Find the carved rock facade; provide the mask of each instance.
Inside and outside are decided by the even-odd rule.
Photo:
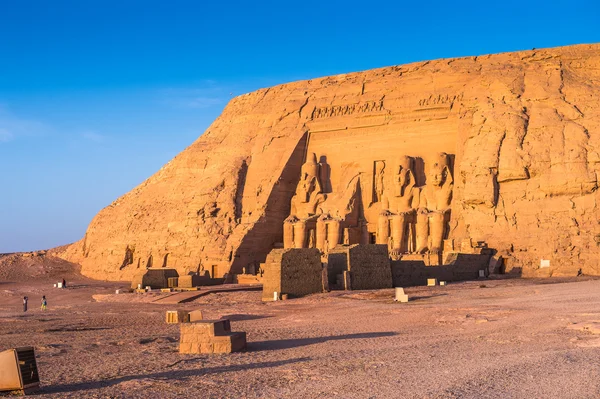
[[[600,274],[600,214],[597,176],[600,166],[600,44],[425,62],[291,83],[243,95],[233,99],[209,129],[194,143],[145,182],[103,210],[92,221],[83,240],[71,245],[61,256],[81,264],[84,275],[111,280],[126,280],[149,266],[176,268],[180,274],[206,270],[213,276],[255,268],[275,246],[331,248],[335,243],[384,242],[395,252],[439,251],[444,242],[484,241],[506,259],[506,268],[526,275]],[[550,267],[540,269],[540,260],[550,260]]]

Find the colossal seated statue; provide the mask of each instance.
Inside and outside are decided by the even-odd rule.
[[[309,243],[309,224],[314,223],[319,213],[319,205],[325,200],[326,196],[322,193],[321,184],[319,180],[320,173],[319,166],[316,160],[316,154],[313,153],[307,157],[306,161],[301,168],[301,176],[294,195],[291,201],[291,211],[289,216],[284,222],[284,248],[307,248]]]
[[[413,169],[414,159],[407,156],[402,156],[399,160],[398,166],[392,177],[392,185],[383,192],[381,204],[381,210],[378,221],[377,239],[377,243],[384,244],[390,244],[390,249],[393,256],[408,252],[414,248],[410,239],[415,236],[414,229],[415,221],[415,209],[419,200],[419,190],[416,186],[416,180],[414,176]]]
[[[359,222],[357,201],[359,201],[360,182],[357,176],[350,177],[348,182],[344,176],[340,179],[342,184],[338,185],[339,190],[330,194],[325,194],[322,187],[331,187],[329,180],[329,166],[326,162],[326,157],[321,157],[321,162],[317,163],[314,152],[307,159],[301,168],[301,177],[291,202],[291,212],[284,222],[284,248],[305,248],[314,247],[325,253],[330,249],[341,243],[344,236],[343,231],[347,232],[349,228],[358,228]]]
[[[344,184],[345,188],[342,192],[339,191],[327,196],[327,198],[321,206],[323,213],[319,218],[317,222],[317,243],[316,247],[323,252],[326,252],[342,242],[342,239],[348,241],[350,237],[344,237],[342,233],[343,229],[354,227],[358,228],[359,223],[358,206],[360,181],[358,177],[354,177],[348,183]]]
[[[417,240],[417,252],[420,253],[430,252],[436,254],[442,251],[443,240],[446,232],[446,225],[449,220],[453,186],[453,179],[450,170],[450,162],[447,153],[439,153],[433,161],[428,166],[426,185],[421,189],[417,214],[416,236]]]

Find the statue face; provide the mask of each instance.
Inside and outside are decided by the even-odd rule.
[[[441,186],[444,182],[446,171],[445,165],[440,165],[439,163],[435,163],[431,168],[427,177],[427,183],[434,186]]]
[[[307,174],[303,174],[302,178],[297,188],[296,193],[302,203],[308,203],[311,195],[315,189],[315,184],[316,178],[312,177]]]
[[[411,184],[412,174],[412,164],[413,166],[412,158],[405,156],[400,158],[398,167],[396,175],[394,180],[395,186],[395,196],[404,196],[404,189],[407,185]],[[415,184],[414,180],[412,183]]]
[[[406,168],[402,166],[399,166],[398,172],[396,176],[395,183],[395,195],[398,196],[402,196],[403,194],[403,188],[404,188],[406,184],[410,183],[410,169]]]

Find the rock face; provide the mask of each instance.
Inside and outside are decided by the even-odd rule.
[[[296,205],[302,167],[317,174],[309,157],[317,155],[322,192],[337,200],[330,212],[338,212],[343,223],[363,223],[360,232],[378,240],[377,227],[386,184],[389,188],[399,165],[411,165],[416,187],[427,187],[430,178],[426,170],[442,152],[452,181],[450,210],[446,211],[444,240],[484,241],[506,259],[505,268],[525,275],[600,274],[600,210],[597,190],[600,165],[600,44],[423,62],[291,83],[239,96],[231,101],[220,116],[200,138],[148,180],[101,211],[92,221],[85,236],[60,255],[82,265],[82,273],[90,277],[124,281],[148,266],[176,268],[180,274],[205,270],[215,277],[258,266],[274,246],[284,246],[284,223]],[[404,221],[398,221],[396,235],[402,235]],[[549,267],[540,268],[541,260],[549,261]]]

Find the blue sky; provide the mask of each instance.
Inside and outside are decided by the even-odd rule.
[[[597,0],[568,2],[528,1],[477,2],[323,1],[121,1],[0,0],[0,217],[0,252],[24,251],[52,247],[80,239],[95,213],[157,171],[162,165],[194,141],[219,114],[232,96],[289,81],[425,60],[575,44],[600,42],[600,6]]]

